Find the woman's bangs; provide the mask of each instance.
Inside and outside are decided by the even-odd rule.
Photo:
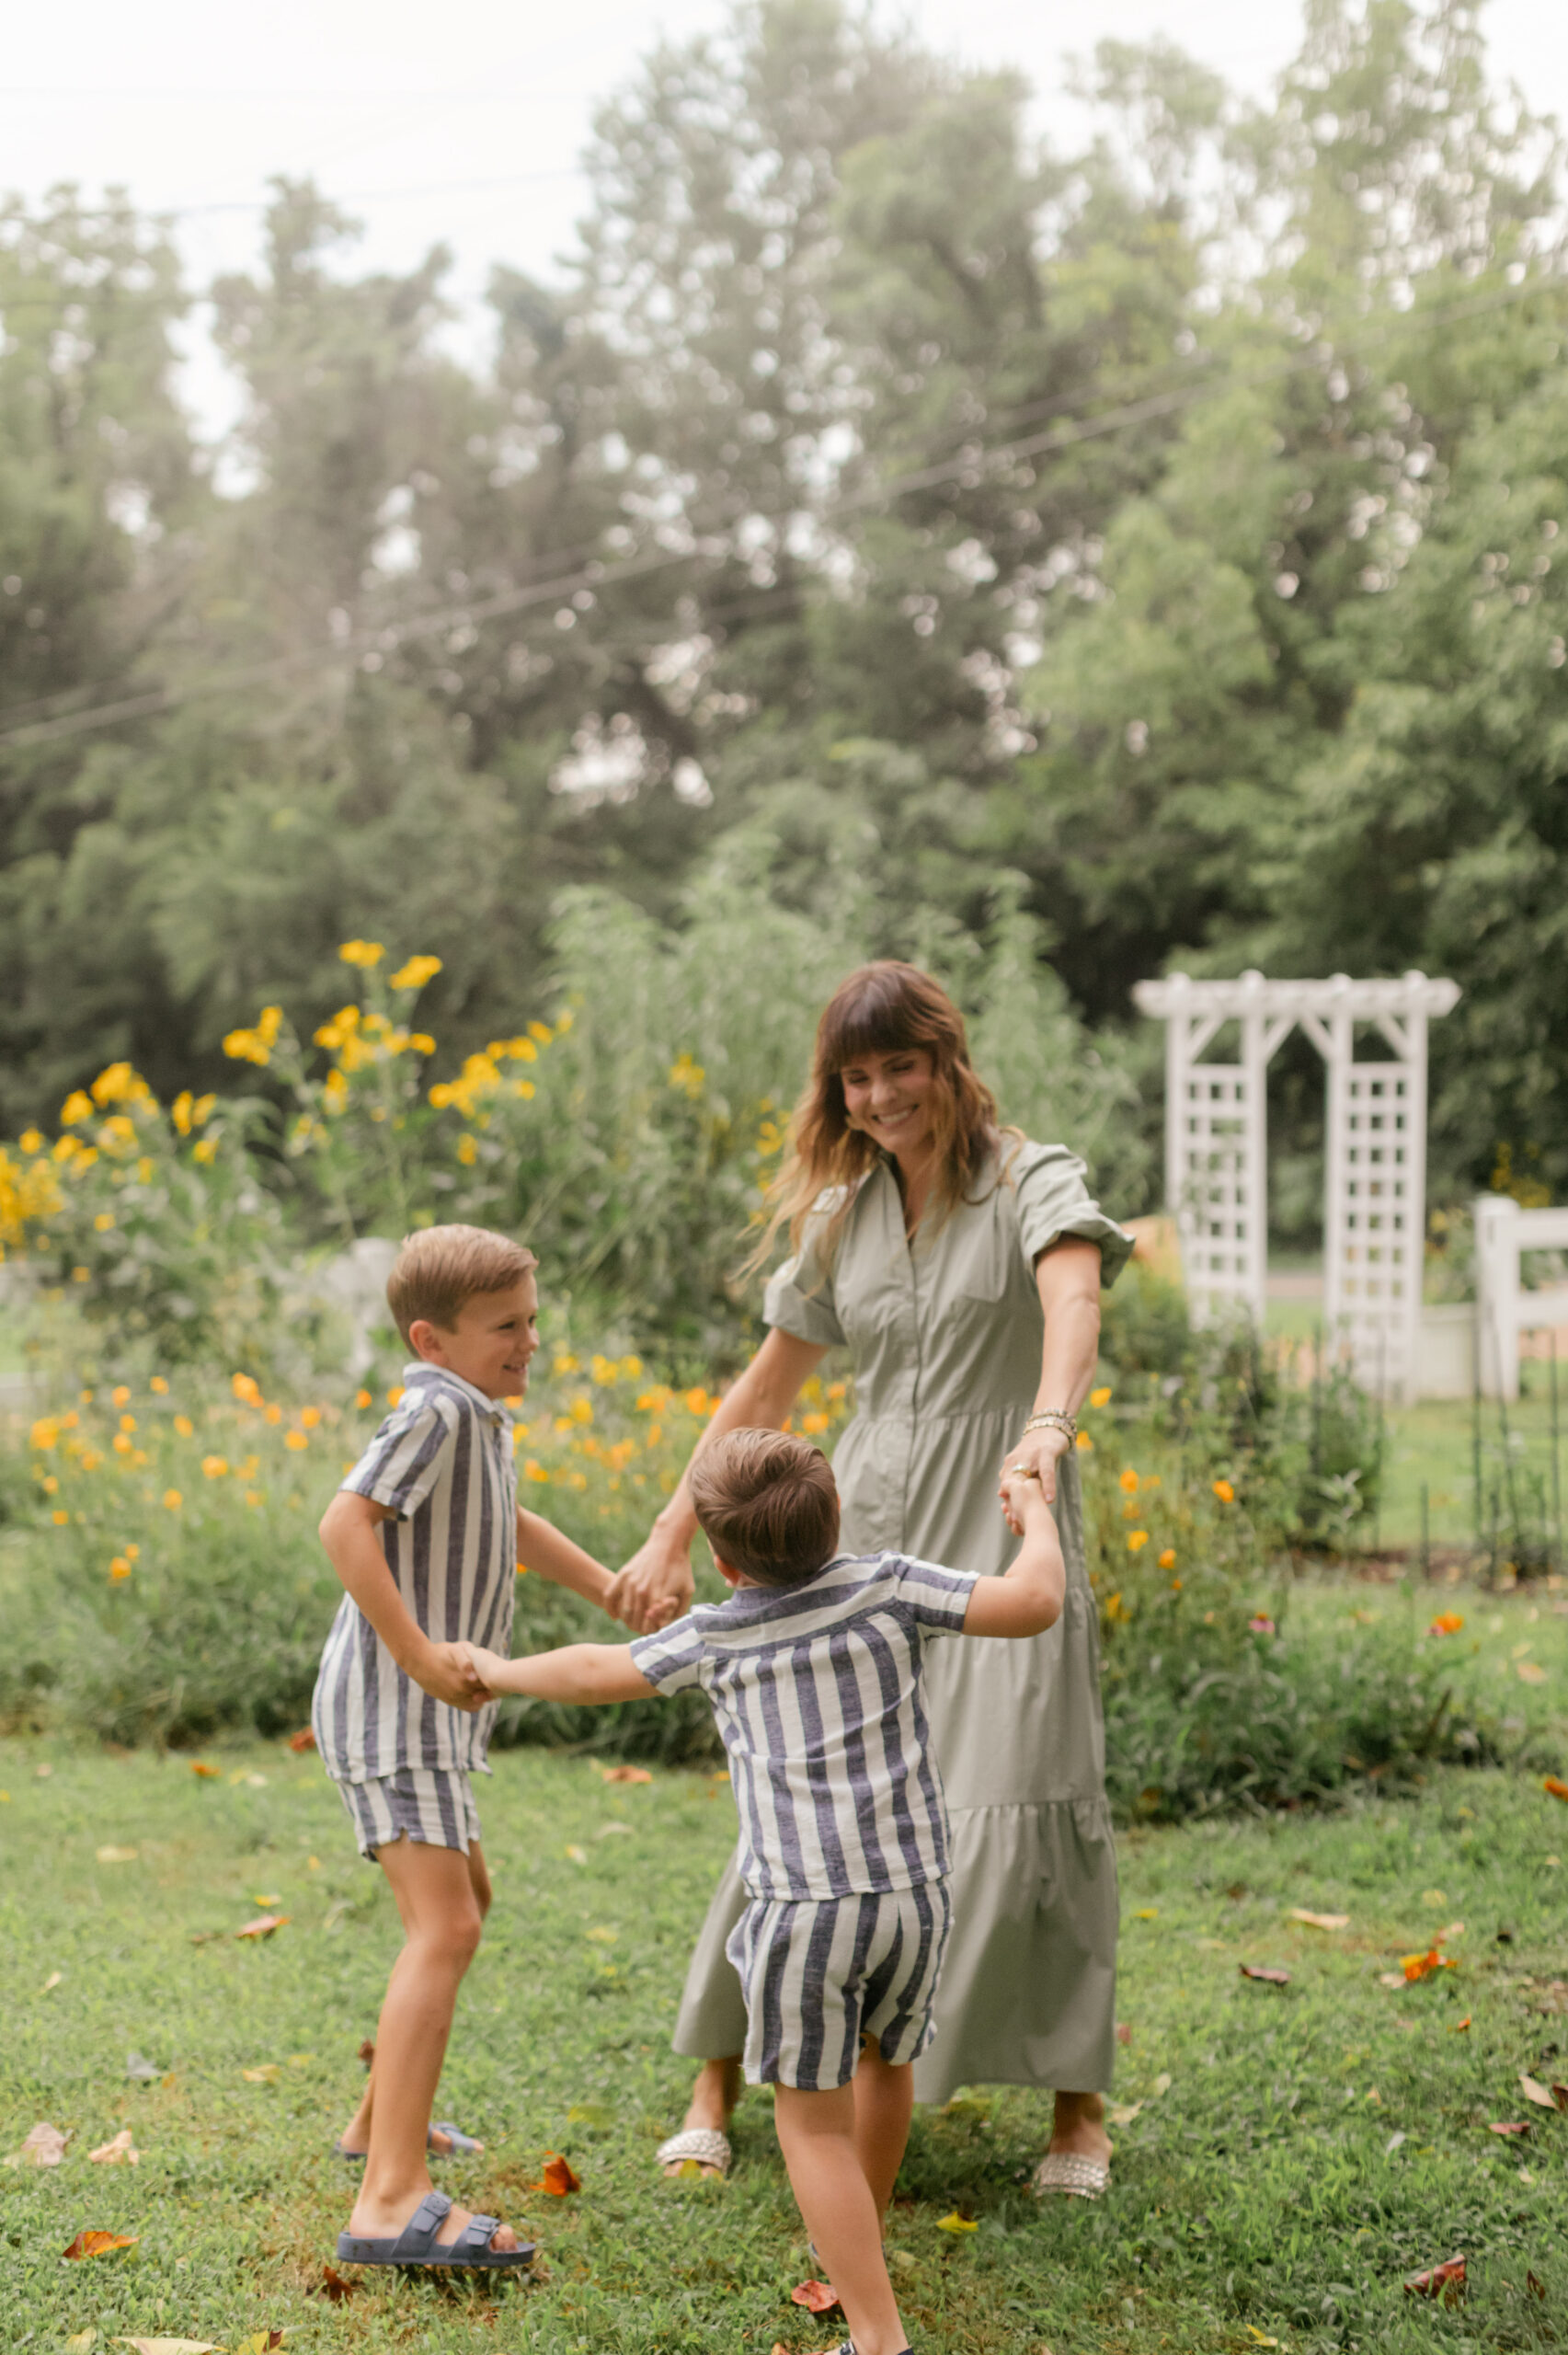
[[[907,993],[892,980],[874,975],[860,988],[830,1005],[823,1017],[818,1048],[820,1070],[836,1075],[851,1063],[868,1055],[882,1055],[933,1047],[929,1024],[921,1024],[918,1008],[910,1003]]]

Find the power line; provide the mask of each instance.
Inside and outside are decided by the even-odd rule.
[[[146,690],[101,705],[0,731],[0,745],[22,747],[60,741],[119,722],[180,707],[202,695],[269,683],[302,672],[335,670],[369,654],[383,655],[453,629],[467,628],[555,601],[700,561],[721,560],[737,553],[727,535],[677,550],[657,549],[617,562],[592,561],[539,581],[350,635],[343,643],[217,672],[180,687]],[[1539,279],[1426,313],[1403,313],[1373,334],[1340,340],[1326,354],[1316,339],[1313,349],[1260,367],[1158,393],[998,444],[968,443],[939,464],[893,476],[806,509],[801,501],[762,518],[774,523],[804,511],[819,523],[845,518],[1008,462],[1043,456],[1199,406],[1206,400],[1325,369],[1335,360],[1384,342],[1416,321],[1429,328],[1483,316],[1556,287],[1562,282]]]

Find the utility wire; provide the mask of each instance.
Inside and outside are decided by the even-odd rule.
[[[202,695],[268,683],[302,672],[333,670],[372,652],[379,654],[568,597],[583,589],[601,590],[681,566],[734,557],[736,551],[727,535],[702,535],[679,550],[657,548],[621,561],[589,562],[545,580],[352,634],[339,644],[212,672],[185,685],[148,690],[79,711],[0,731],[0,744],[21,747],[56,741],[124,720],[177,708]],[[1488,315],[1544,292],[1562,291],[1561,281],[1529,281],[1424,314],[1404,312],[1372,334],[1339,340],[1326,355],[1318,338],[1312,349],[1271,363],[1133,400],[1090,417],[1069,419],[1031,435],[991,445],[969,443],[937,464],[877,480],[813,506],[799,501],[763,519],[777,523],[802,512],[819,523],[846,518],[972,475],[978,484],[984,471],[1114,435],[1139,424],[1176,414],[1234,391],[1255,388],[1328,367],[1333,361],[1387,341],[1413,324],[1435,327]]]

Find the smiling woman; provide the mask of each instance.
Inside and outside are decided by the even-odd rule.
[[[848,1347],[855,1364],[857,1411],[833,1455],[846,1554],[898,1553],[994,1576],[1005,1568],[1013,1541],[996,1493],[1006,1467],[1027,1465],[1055,1506],[1069,1571],[1066,1604],[1057,1627],[1025,1643],[951,1647],[928,1670],[929,1717],[953,1826],[953,1932],[936,2005],[936,2041],[915,2068],[918,2097],[939,2102],[963,2083],[1002,2082],[1057,2088],[1055,2129],[1037,2188],[1087,2193],[1103,2187],[1109,2151],[1101,2116],[1114,2054],[1115,1861],[1104,1787],[1093,1605],[1085,1571],[1073,1418],[1094,1375],[1100,1284],[1123,1265],[1130,1242],[1087,1195],[1082,1164],[1061,1145],[1039,1145],[1001,1126],[993,1097],[970,1064],[962,1017],[933,980],[910,966],[881,961],[851,974],[826,1008],[760,1259],[787,1223],[792,1252],[764,1296],[770,1335],[707,1427],[781,1426],[829,1347]],[[724,1949],[745,1897],[732,1863],[702,1930],[676,2031],[676,2049],[705,2062],[685,2125],[664,2154],[724,2171],[746,2022],[738,1981]],[[635,1626],[658,1626],[692,1594],[690,1486],[683,1479],[646,1545],[622,1573],[611,1607]]]

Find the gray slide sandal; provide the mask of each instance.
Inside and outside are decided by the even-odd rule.
[[[492,2216],[474,2215],[453,2242],[440,2246],[437,2235],[454,2202],[442,2191],[427,2192],[404,2231],[394,2238],[362,2237],[344,2231],[338,2237],[337,2253],[338,2263],[372,2267],[424,2266],[454,2269],[517,2269],[531,2264],[538,2245],[525,2242],[513,2251],[494,2251],[488,2244],[501,2221]]]

